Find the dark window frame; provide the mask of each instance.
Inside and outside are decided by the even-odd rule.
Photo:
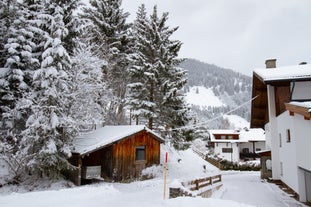
[[[136,146],[135,153],[135,160],[137,161],[141,161],[146,160],[146,146],[144,145],[140,145],[142,146]]]
[[[222,153],[232,153],[233,152],[233,148],[222,148]]]
[[[287,143],[290,143],[291,142],[291,138],[290,129],[287,129]]]

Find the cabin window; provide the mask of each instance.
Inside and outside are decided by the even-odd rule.
[[[229,135],[228,138],[229,139],[233,139],[233,135]]]
[[[146,152],[145,150],[145,146],[137,146],[136,149],[136,160],[145,160],[145,156]]]
[[[283,176],[283,162],[280,162],[280,175]]]
[[[282,137],[280,132],[279,135],[279,147],[282,147]]]
[[[287,142],[290,143],[291,142],[290,129],[287,129]]]
[[[233,152],[232,148],[222,148],[222,153],[232,153]]]
[[[221,135],[221,139],[226,139],[226,135]]]

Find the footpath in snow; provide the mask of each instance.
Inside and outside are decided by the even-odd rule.
[[[223,172],[223,187],[218,192],[214,193],[213,198],[217,197],[226,200],[233,200],[242,203],[259,207],[299,207],[306,206],[292,198],[286,193],[281,190],[277,185],[270,183],[260,179],[260,172],[245,172],[229,171],[227,172]]]

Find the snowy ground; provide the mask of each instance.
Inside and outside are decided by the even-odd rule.
[[[265,181],[260,179],[260,172],[244,172],[231,171],[227,172],[223,172],[223,185],[224,187],[215,193],[214,193],[213,197],[217,197],[226,200],[233,200],[242,203],[259,207],[299,207],[305,206],[289,196],[288,194],[284,192],[276,185]]]
[[[232,207],[255,206],[262,207],[282,207],[287,206],[294,207],[303,206],[280,190],[276,185],[260,181],[258,172],[226,172],[223,176],[223,182],[224,186],[219,190],[215,192],[212,198],[203,198],[199,197],[193,198],[185,197],[173,199],[163,199],[163,179],[159,178],[155,179],[127,184],[113,183],[102,183],[67,189],[55,190],[27,193],[13,193],[9,195],[0,196],[0,207],[39,207],[43,206],[48,207],[60,206],[69,207],[78,207],[86,206],[90,207],[105,206],[125,206],[129,207],[140,206],[147,206],[151,207],[156,206],[184,207],[188,206],[205,207],[217,207],[221,206]]]
[[[192,206],[201,207],[217,207],[221,206],[232,207],[266,206],[271,207],[276,207],[291,206],[296,207],[301,205],[282,191],[275,185],[261,181],[259,172],[223,172],[223,187],[214,193],[212,198],[207,198],[195,197],[197,198],[183,197],[174,199],[164,199],[163,166],[147,169],[148,174],[152,174],[156,177],[150,180],[133,182],[128,184],[120,183],[107,183],[103,182],[96,184],[79,187],[67,188],[60,188],[57,185],[51,186],[49,190],[24,193],[23,189],[12,194],[12,188],[0,187],[0,206],[3,207],[51,207],[57,206],[68,207],[78,207],[86,206],[90,207],[105,206],[125,206],[129,207],[146,206],[151,207],[155,206],[186,207]],[[179,152],[165,146],[162,149],[162,160],[164,152],[169,152],[169,158],[167,180],[168,187],[172,183],[204,177],[220,173],[215,167],[211,166],[190,150]],[[203,170],[203,165],[207,165],[207,170]],[[166,198],[168,197],[168,190],[166,190]]]

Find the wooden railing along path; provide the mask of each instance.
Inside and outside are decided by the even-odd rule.
[[[183,187],[176,187],[178,188],[171,187],[169,191],[169,197],[172,198],[187,196],[195,197],[196,196],[201,196],[206,198],[210,197],[215,190],[219,189],[222,185],[221,181],[222,181],[221,175],[219,173],[219,175],[203,178],[181,183]]]
[[[221,170],[223,169],[223,165],[221,163],[214,159],[210,158],[205,154],[201,152],[201,151],[194,147],[192,147],[193,152],[194,152],[200,156],[201,157],[208,162]]]
[[[222,181],[221,175],[220,174],[218,175],[209,177],[200,179],[193,180],[188,182],[182,182],[182,185],[192,191],[199,190],[202,188],[206,187],[213,184],[218,183]]]

